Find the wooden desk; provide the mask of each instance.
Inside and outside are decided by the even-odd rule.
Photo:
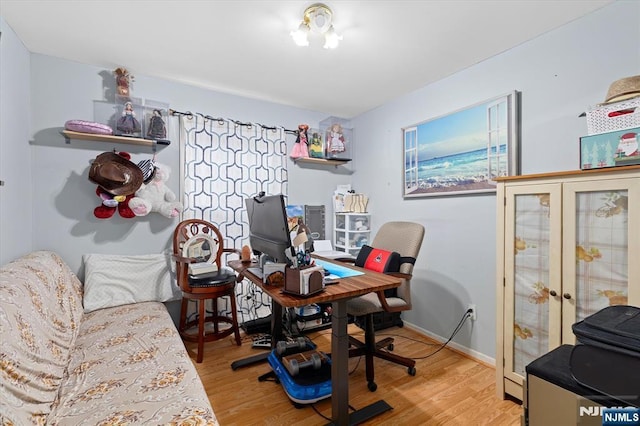
[[[392,408],[385,401],[381,400],[350,414],[349,409],[348,384],[348,357],[349,343],[347,329],[348,321],[346,309],[346,301],[351,298],[375,291],[379,291],[397,287],[402,283],[399,278],[366,270],[353,266],[353,269],[362,271],[364,274],[347,278],[341,278],[339,283],[325,287],[324,291],[309,297],[300,297],[282,292],[282,287],[277,287],[265,285],[260,278],[245,269],[258,266],[255,264],[243,264],[238,260],[228,262],[229,266],[259,287],[272,298],[273,302],[282,307],[299,307],[315,303],[332,303],[332,336],[331,340],[332,376],[332,424],[339,425],[357,424]],[[282,315],[272,312],[272,324],[276,321],[275,317],[279,316],[280,322]],[[341,264],[330,259],[321,258],[324,261]]]

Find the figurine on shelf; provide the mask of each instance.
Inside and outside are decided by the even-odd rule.
[[[327,151],[330,157],[331,156],[337,153],[345,152],[345,139],[343,133],[342,126],[338,123],[334,123],[330,128],[328,133],[327,142]]]
[[[290,157],[294,159],[303,158],[309,158],[308,145],[308,139],[307,132],[310,127],[306,124],[299,124],[297,133],[298,135],[290,156]]]
[[[139,121],[135,117],[135,112],[133,108],[133,104],[130,102],[126,102],[121,116],[117,122],[117,129],[124,134],[130,135],[141,132],[141,127]]]
[[[324,150],[321,135],[317,132],[313,132],[311,140],[311,143],[309,147],[309,155],[313,158],[324,158]]]
[[[147,137],[157,140],[161,140],[165,139],[167,134],[166,127],[165,123],[162,118],[162,111],[159,109],[154,109],[152,115],[150,119],[147,133]]]
[[[128,97],[130,94],[130,84],[134,79],[133,75],[130,74],[127,69],[122,67],[119,67],[114,70],[114,73],[116,78],[117,94],[120,96]]]

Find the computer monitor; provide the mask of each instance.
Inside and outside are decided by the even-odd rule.
[[[292,247],[284,199],[283,194],[265,196],[263,192],[258,196],[245,199],[245,203],[249,222],[249,243],[255,254],[263,254],[269,256],[273,261],[281,263],[291,263],[289,258],[286,254],[287,250],[293,256],[295,256],[295,251]]]

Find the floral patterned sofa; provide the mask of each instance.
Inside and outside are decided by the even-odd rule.
[[[0,425],[105,425],[124,424],[183,425],[218,425],[204,388],[164,305],[158,302],[144,302],[101,309],[88,313],[83,310],[83,285],[59,256],[52,252],[39,250],[0,267]]]

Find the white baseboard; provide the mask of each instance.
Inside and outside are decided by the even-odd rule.
[[[450,347],[469,356],[471,358],[485,364],[495,367],[495,358],[490,357],[477,351],[471,349],[459,344],[452,340],[452,341],[447,344],[447,347]],[[424,335],[429,338],[442,343],[446,342],[448,339],[435,334],[413,324],[403,320],[404,326]]]

